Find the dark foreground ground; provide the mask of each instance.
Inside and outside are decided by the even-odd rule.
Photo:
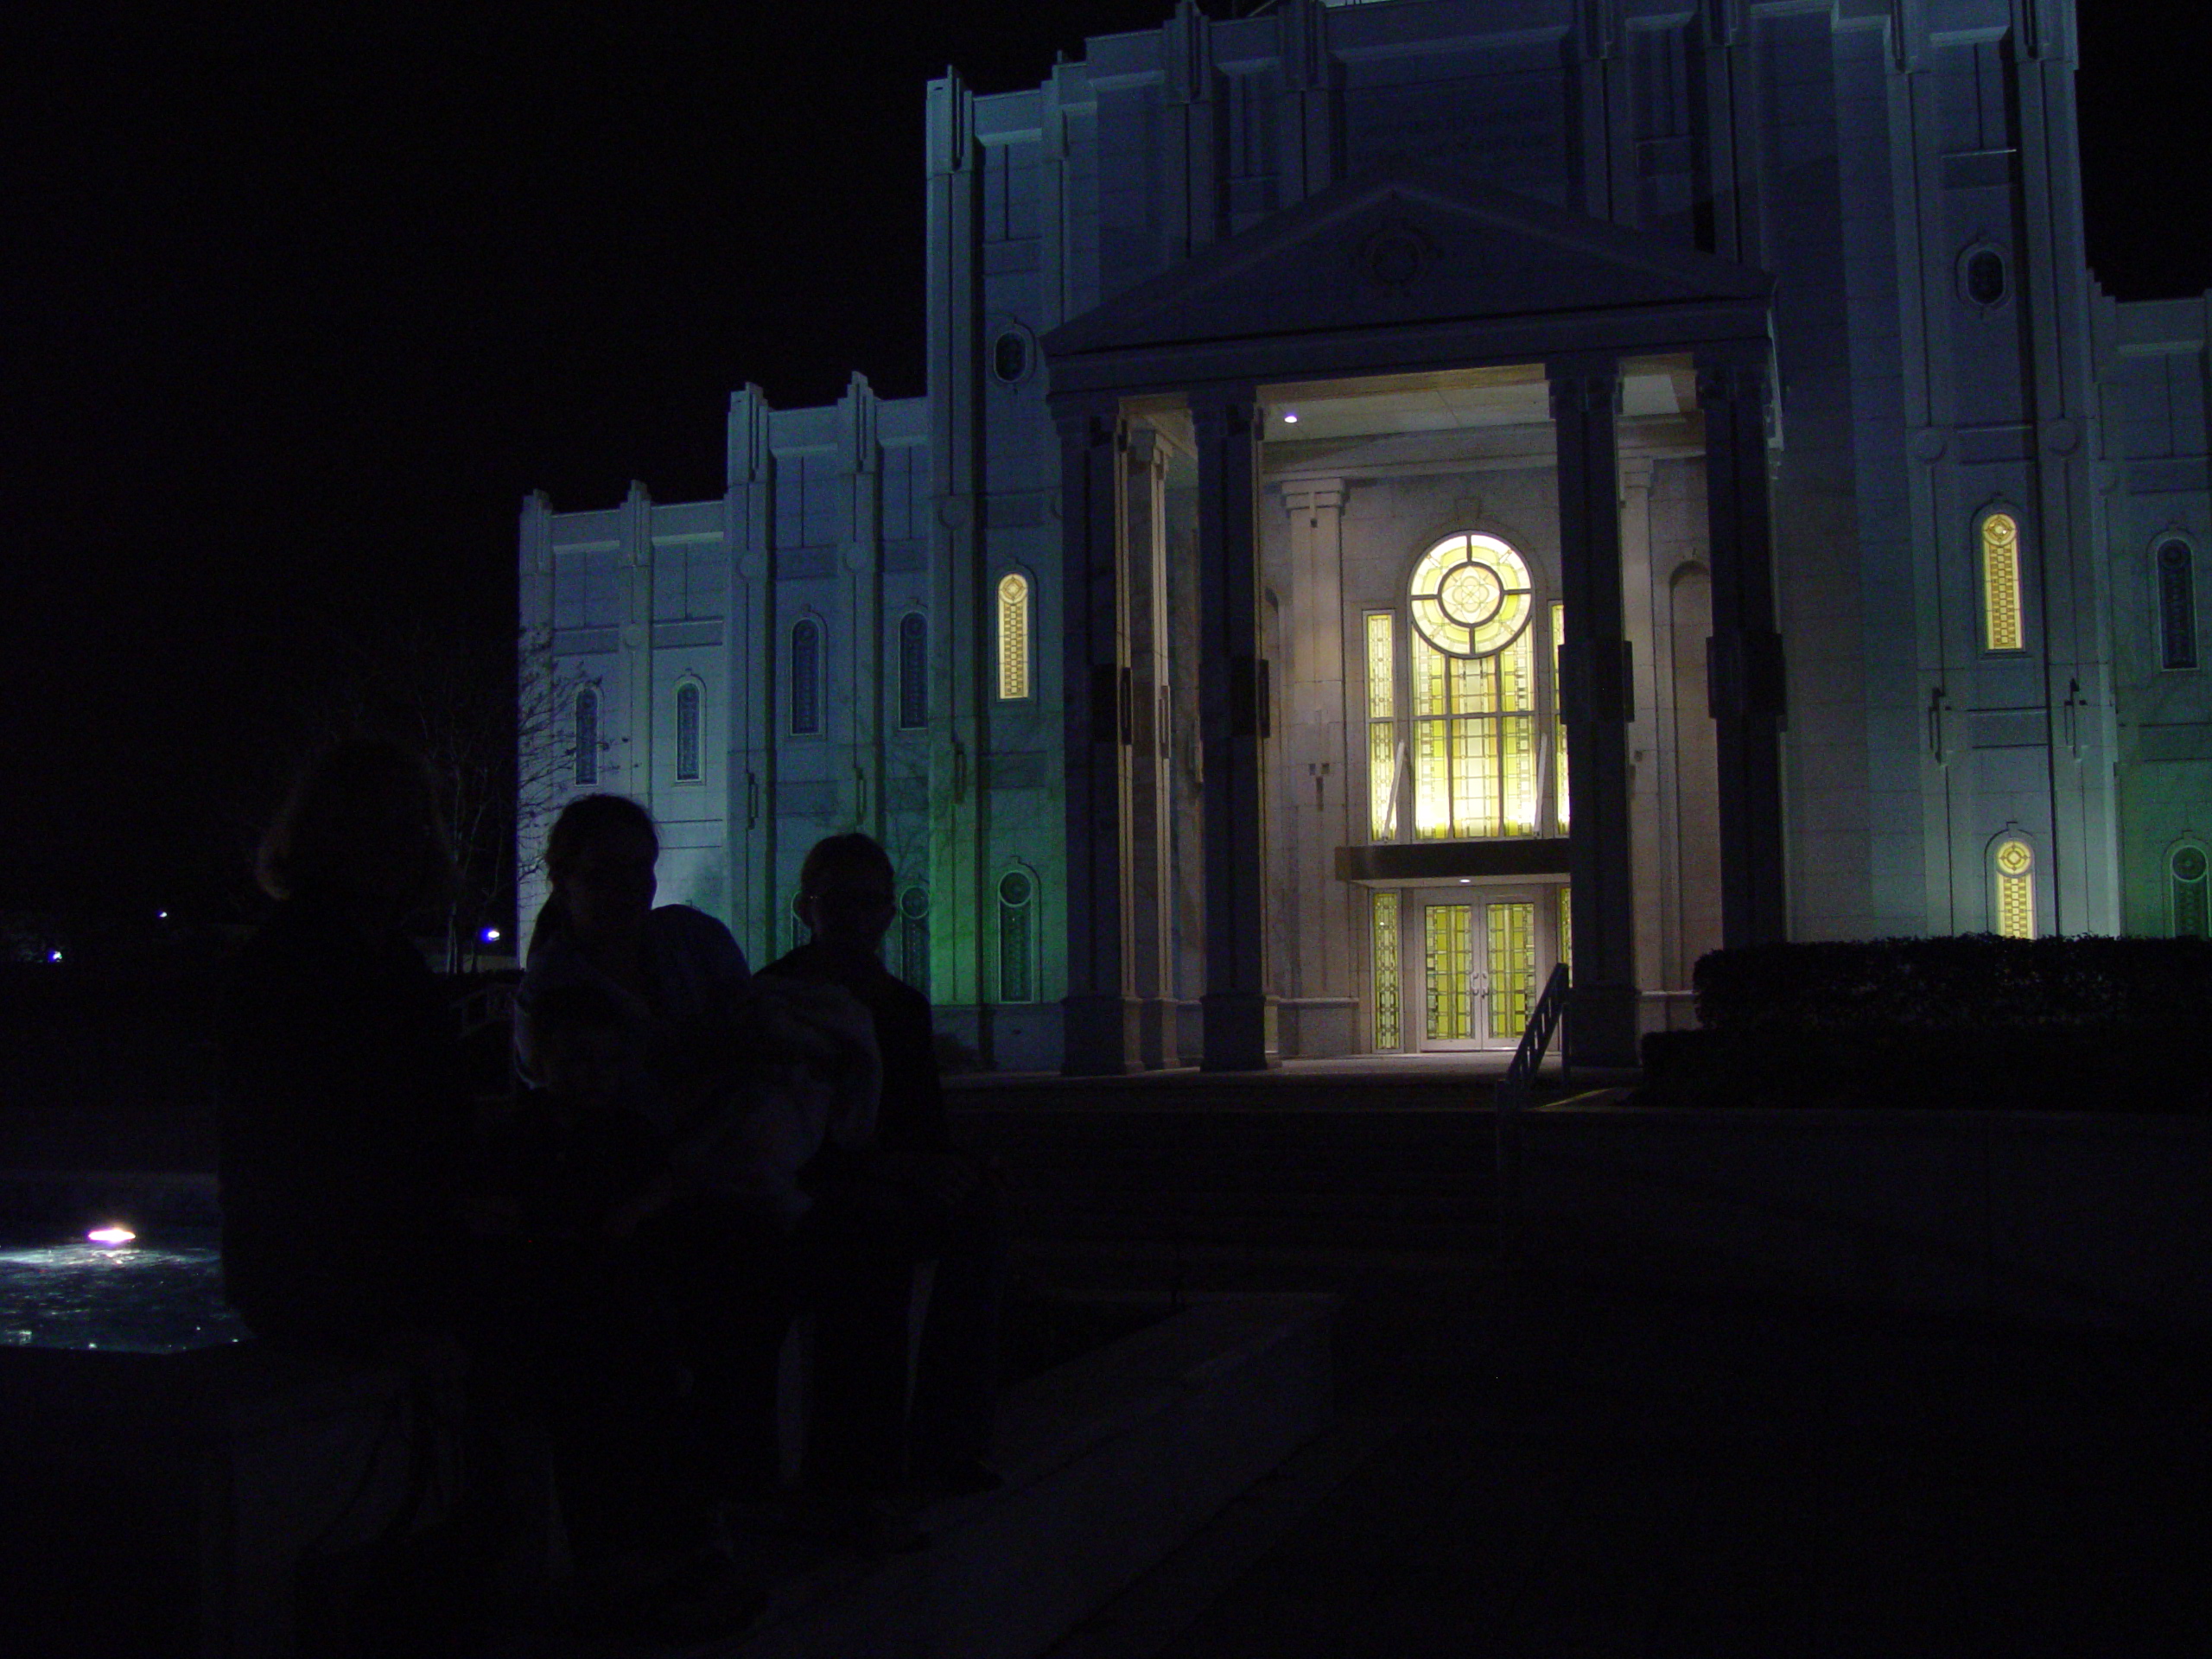
[[[1307,1141],[1235,1131],[1233,1159],[1194,1136],[1213,1116],[1161,1114],[1156,1146],[1120,1123],[1058,1155],[1084,1173],[1081,1191],[1038,1149],[1016,1158],[1009,1181],[1030,1213],[1021,1270],[1046,1291],[1332,1290],[1339,1293],[1339,1421],[1055,1648],[1052,1659],[1422,1659],[1426,1656],[2129,1656],[2212,1652],[2212,1340],[2063,1334],[1828,1308],[1671,1301],[1599,1286],[1508,1285],[1490,1248],[1483,1099],[1473,1086],[1373,1170],[1351,1154],[1386,1133],[1379,1120],[1351,1142],[1316,1115]],[[0,1163],[30,1168],[204,1168],[213,1140],[188,1115],[120,1113],[97,1126],[24,1110],[3,1115]],[[1428,1214],[1433,1188],[1461,1195],[1465,1215]],[[1252,1179],[1270,1170],[1294,1191],[1255,1198]],[[1112,1168],[1101,1147],[1128,1144],[1128,1168]],[[1162,1215],[1175,1217],[1184,1248],[1161,1242]],[[1162,1179],[1179,1166],[1194,1171],[1186,1191]]]
[[[1054,1659],[1274,1659],[1489,1655],[2000,1656],[2200,1653],[2212,1648],[2212,1471],[2202,1361],[2189,1344],[2045,1334],[1822,1309],[1674,1304],[1586,1287],[1504,1286],[1491,1263],[1217,1262],[1216,1280],[1329,1279],[1345,1292],[1342,1421],[1054,1651]]]

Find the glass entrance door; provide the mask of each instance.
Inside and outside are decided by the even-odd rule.
[[[1421,903],[1421,939],[1425,988],[1419,1046],[1425,1049],[1510,1047],[1519,1041],[1537,993],[1536,905],[1533,899],[1516,896]]]

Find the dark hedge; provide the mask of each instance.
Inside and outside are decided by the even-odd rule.
[[[1974,1107],[2036,1109],[2205,1111],[2212,1108],[2202,1044],[2212,1030],[2212,943],[2190,939],[2056,938],[2025,941],[1978,936],[1764,945],[1715,952],[1700,960],[1694,975],[1701,1031],[1652,1034],[1644,1040],[1643,1100],[1658,1105]]]
[[[1761,945],[1713,952],[1700,960],[1693,976],[1700,1025],[1709,1031],[1791,1033],[2061,1028],[2127,1028],[2138,1033],[2194,1033],[2212,1024],[2212,941],[2086,937],[2018,940],[1974,936]]]

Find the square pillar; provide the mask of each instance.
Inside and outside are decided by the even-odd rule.
[[[1115,399],[1055,401],[1054,414],[1061,442],[1067,960],[1063,1071],[1071,1076],[1122,1075],[1139,1065],[1137,1007],[1132,995],[1127,922],[1131,908],[1128,798],[1128,627],[1122,551],[1122,429]]]
[[[1763,340],[1703,349],[1699,353],[1698,397],[1705,423],[1709,553],[1712,572],[1713,635],[1708,653],[1708,685],[1717,744],[1723,944],[1730,947],[1787,938],[1780,741],[1784,715],[1784,666],[1781,636],[1777,629],[1770,514],[1766,465],[1767,354]]]
[[[1127,434],[1123,480],[1123,564],[1128,613],[1131,729],[1128,747],[1131,908],[1128,916],[1133,993],[1137,1001],[1139,1060],[1148,1070],[1178,1065],[1179,1049],[1173,967],[1171,744],[1165,483],[1168,454],[1155,428],[1135,425]]]
[[[1269,672],[1262,649],[1256,498],[1261,412],[1249,386],[1194,392],[1190,409],[1198,450],[1200,603],[1199,699],[1204,759],[1202,813],[1206,927],[1203,1067],[1213,1071],[1262,1070],[1273,1063],[1277,1052],[1274,1006],[1268,982],[1268,860],[1265,748],[1270,717]]]
[[[1343,603],[1343,518],[1347,491],[1342,478],[1308,478],[1284,482],[1280,491],[1289,550],[1287,634],[1274,676],[1286,727],[1274,753],[1280,768],[1271,835],[1284,875],[1274,968],[1286,1052],[1304,1058],[1351,1053],[1358,1047],[1356,946],[1365,932],[1354,905],[1367,895],[1334,872],[1335,849],[1367,837],[1352,828],[1346,727],[1346,620]]]
[[[1570,868],[1574,963],[1567,1033],[1576,1064],[1629,1067],[1638,1062],[1628,730],[1632,714],[1632,671],[1624,626],[1618,448],[1618,359],[1611,354],[1577,355],[1547,364],[1555,431],[1562,575],[1567,632],[1560,651],[1560,705],[1568,735],[1571,795]]]

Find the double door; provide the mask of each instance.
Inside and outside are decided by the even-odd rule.
[[[1421,964],[1422,990],[1415,1005],[1412,1046],[1423,1050],[1512,1048],[1522,1033],[1559,944],[1548,910],[1557,910],[1556,892],[1495,891],[1465,887],[1438,893],[1416,891],[1409,894],[1414,960]]]

